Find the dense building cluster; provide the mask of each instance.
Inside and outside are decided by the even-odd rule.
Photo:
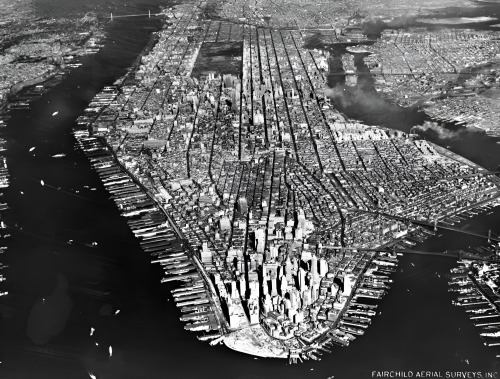
[[[137,68],[115,88],[108,88],[96,97],[80,120],[94,137],[103,137],[119,161],[149,193],[169,216],[206,281],[205,286],[216,303],[215,309],[227,346],[261,356],[314,357],[312,352],[332,341],[346,344],[367,327],[375,306],[361,302],[361,298],[380,298],[388,287],[388,276],[397,262],[395,254],[382,252],[383,246],[406,243],[404,239],[420,223],[432,225],[498,196],[498,188],[493,175],[430,143],[402,133],[347,120],[334,109],[324,94],[328,65],[328,52],[303,49],[304,35],[300,30],[277,30],[217,21],[201,20],[192,12],[179,6],[166,13],[170,20],[159,34],[157,43],[142,59]],[[229,73],[217,66],[199,68],[199,56],[218,45],[239,49],[240,74]]]
[[[363,47],[368,51],[374,52],[365,58],[365,62],[375,76],[376,88],[389,98],[401,105],[409,106],[423,100],[432,100],[425,109],[428,114],[436,119],[460,123],[478,127],[494,134],[498,133],[498,113],[496,104],[499,96],[500,77],[497,72],[500,55],[499,32],[476,31],[463,29],[432,31],[412,29],[408,30],[385,30],[381,40],[373,45]]]
[[[7,104],[7,96],[16,94],[23,88],[44,82],[53,77],[64,69],[75,65],[74,61],[76,57],[96,52],[100,47],[99,42],[105,34],[100,30],[96,16],[88,14],[77,20],[69,19],[61,19],[57,20],[34,16],[33,4],[23,0],[12,4],[3,4],[0,22],[1,29],[0,34],[0,65],[2,69],[0,76],[0,109]]]
[[[255,0],[250,2],[238,0],[229,0],[220,4],[219,15],[225,18],[258,26],[271,27],[325,28],[336,28],[341,29],[363,20],[377,18],[383,19],[403,17],[420,16],[433,13],[437,7],[441,8],[452,7],[469,7],[473,6],[468,0],[444,0],[437,5],[431,0],[418,0],[410,3],[404,0],[392,0],[389,5],[386,1],[347,0],[330,2],[318,2],[298,0],[286,0],[271,1]]]

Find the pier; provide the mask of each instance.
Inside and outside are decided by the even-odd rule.
[[[198,270],[189,255],[189,245],[183,246],[182,234],[175,223],[142,184],[137,182],[118,161],[109,148],[101,139],[90,137],[85,127],[79,126],[74,128],[74,133],[80,146],[98,173],[105,187],[125,218],[135,236],[141,239],[140,244],[144,251],[154,257],[151,263],[160,263],[166,275],[160,282],[185,281],[187,286],[177,289],[173,294],[177,307],[193,311],[205,310],[206,321],[186,325],[186,330],[216,330],[220,328],[211,306],[213,296],[209,298],[206,285],[204,285]],[[109,94],[115,94],[114,89],[108,89]],[[110,95],[109,102],[115,97]]]
[[[474,167],[439,153],[415,138],[345,120],[318,89],[327,84],[328,53],[303,48],[306,37],[300,30],[258,27],[247,24],[207,19],[188,6],[168,21],[151,50],[141,58],[141,66],[122,81],[123,86],[93,101],[82,118],[85,124],[77,137],[142,247],[165,274],[161,282],[173,282],[182,288],[172,291],[172,302],[181,309],[188,330],[218,330],[227,345],[240,351],[282,357],[318,359],[334,333],[345,344],[364,333],[376,311],[355,301],[359,298],[381,299],[391,285],[390,274],[396,271],[398,261],[395,253],[432,255],[458,258],[466,256],[461,252],[429,252],[410,249],[423,237],[420,226],[449,229],[464,214],[493,201],[498,191],[492,173],[478,173]],[[219,68],[200,74],[208,65],[207,56],[216,56],[215,44],[229,44],[234,51],[237,73],[225,73]],[[279,343],[296,337],[298,349]],[[463,299],[461,306],[482,302],[482,298]],[[346,270],[345,276],[331,269],[332,262]],[[285,309],[287,294],[294,294],[294,304]],[[286,246],[289,262],[278,259]],[[121,17],[159,16],[150,12]],[[306,321],[315,326],[305,331],[299,327]],[[272,351],[266,347],[271,338],[278,346]],[[479,233],[457,229],[471,235]],[[500,240],[490,234],[489,241]],[[235,343],[241,337],[246,343]]]

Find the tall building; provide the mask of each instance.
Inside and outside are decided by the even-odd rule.
[[[237,284],[236,281],[232,280],[231,283],[231,298],[234,299],[238,299],[239,297],[239,293],[237,288]]]
[[[204,242],[200,251],[200,259],[203,264],[207,265],[211,265],[212,263],[212,251],[209,250],[207,242]]]
[[[221,218],[219,222],[220,224],[220,229],[223,230],[230,230],[231,228],[229,217],[225,216]]]
[[[317,258],[315,254],[314,253],[311,259],[311,272],[313,284],[319,281],[318,268],[318,263]]]
[[[258,253],[264,253],[265,249],[265,233],[264,229],[260,228],[256,230],[255,231],[255,242],[256,246],[255,247]]]
[[[296,257],[294,257],[292,261],[293,272],[296,276],[298,271],[299,266],[298,261]]]
[[[270,312],[272,311],[272,304],[271,297],[267,294],[264,299],[263,304],[263,311],[264,315],[266,315]]]
[[[262,295],[264,296],[268,295],[269,291],[269,287],[268,280],[267,281],[265,277],[263,280],[262,287]]]
[[[354,286],[355,282],[355,276],[352,274],[345,274],[344,279],[344,286],[343,295],[350,296]]]
[[[288,282],[292,283],[292,278],[293,266],[289,256],[288,254],[287,257],[285,264],[285,274]]]
[[[320,258],[319,263],[319,275],[320,277],[324,277],[327,274],[328,270],[328,264],[325,258]]]
[[[311,289],[306,287],[306,288],[303,293],[302,296],[303,303],[303,307],[308,307],[312,302],[311,293]]]
[[[288,289],[288,282],[286,276],[281,276],[281,280],[280,289],[281,296],[284,296]]]
[[[259,298],[259,285],[258,281],[254,280],[251,280],[249,283],[249,298],[255,300]]]
[[[276,296],[278,295],[277,286],[277,279],[276,277],[272,277],[271,280],[271,296]]]
[[[246,290],[247,292],[246,286],[246,282],[245,277],[242,273],[239,278],[239,290],[241,298],[246,298]]]
[[[237,207],[238,211],[243,215],[244,215],[247,213],[248,209],[247,202],[246,198],[242,197],[241,196],[238,200]]]
[[[301,292],[305,290],[306,284],[306,272],[301,266],[298,271],[298,275],[299,289]]]

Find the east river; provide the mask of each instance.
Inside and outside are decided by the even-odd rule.
[[[223,346],[212,347],[197,340],[195,334],[185,331],[170,295],[171,286],[160,284],[162,272],[141,249],[83,154],[74,147],[75,141],[71,133],[74,122],[97,92],[120,77],[139,55],[153,33],[161,27],[160,20],[137,17],[133,19],[117,19],[107,25],[108,38],[105,46],[98,54],[84,58],[82,67],[75,69],[58,85],[32,103],[30,110],[14,110],[1,136],[8,141],[7,154],[11,183],[1,200],[11,207],[6,215],[12,236],[7,242],[8,249],[0,259],[10,267],[4,271],[9,296],[0,298],[0,378],[102,378],[246,378],[371,378],[375,372],[399,371],[411,376],[425,370],[445,376],[447,372],[500,372],[494,356],[500,352],[486,347],[463,310],[450,304],[454,296],[448,291],[447,274],[456,263],[450,257],[402,256],[389,294],[379,302],[378,314],[365,334],[346,348],[334,347],[331,354],[323,354],[321,361],[311,361],[291,366],[284,360],[264,360],[234,352]],[[342,110],[347,116],[407,131],[425,118],[417,110],[403,111],[379,98],[373,91],[366,76],[365,88],[362,79],[356,89],[363,97],[353,96]],[[427,132],[426,137],[490,169],[496,169],[500,162],[496,141],[479,133],[448,126],[447,133]],[[452,232],[440,231],[443,235],[431,238],[416,247],[420,250],[435,251],[464,248],[482,243],[479,239]],[[108,2],[99,3],[99,12],[143,13],[169,3],[143,0],[126,6]],[[469,220],[471,230],[500,232],[500,211]],[[83,5],[78,1],[53,2],[39,1],[44,10],[55,5],[60,13],[92,8],[92,1]],[[363,101],[374,101],[383,107],[378,110],[393,117],[376,120],[364,111]],[[61,158],[52,158],[56,154],[67,154]]]

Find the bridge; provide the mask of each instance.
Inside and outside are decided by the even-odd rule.
[[[150,17],[155,16],[159,16],[166,15],[163,13],[151,13],[151,11],[148,11],[148,13],[140,14],[136,14],[118,15],[113,15],[113,13],[110,14],[110,17],[108,17],[109,21],[113,21],[113,19],[120,18],[137,17],[146,16]]]
[[[379,248],[346,247],[329,245],[323,246],[324,249],[333,250],[337,250],[340,252],[350,251],[371,252],[385,252],[406,254],[421,255],[425,255],[440,256],[452,258],[457,259],[470,259],[488,261],[492,261],[499,262],[500,258],[496,258],[482,257],[478,255],[465,252],[460,250],[448,251],[437,251],[437,252],[409,249],[399,249],[401,248],[383,246]]]
[[[404,222],[427,227],[435,230],[439,229],[443,229],[452,231],[477,237],[486,239],[490,242],[500,242],[500,237],[492,234],[491,230],[486,234],[463,229],[450,225],[446,225],[438,220],[437,219],[433,222],[423,220],[419,220],[401,216],[394,215],[378,210],[366,210],[358,208],[347,208],[346,211],[354,213],[357,212],[367,213]],[[476,203],[464,209],[461,210],[462,212],[492,201],[495,198],[491,198],[484,201]],[[452,216],[460,213],[460,211],[443,217]]]

